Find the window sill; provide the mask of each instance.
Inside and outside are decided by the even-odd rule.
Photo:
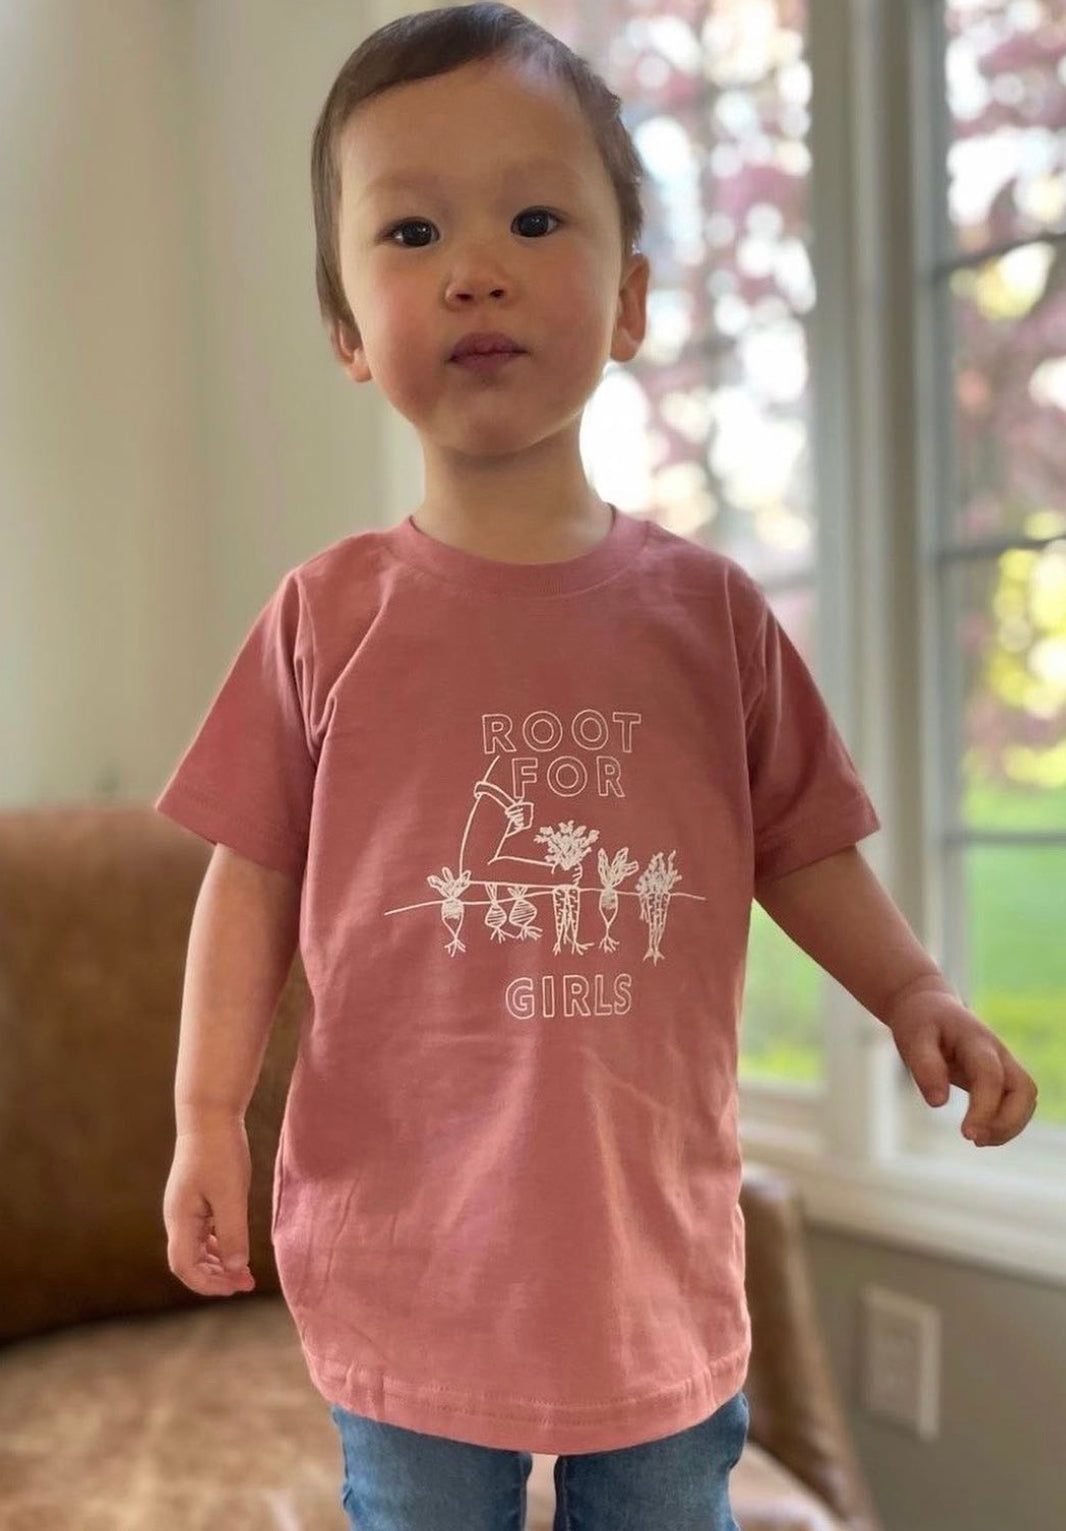
[[[1057,1175],[1024,1174],[988,1164],[989,1156],[1010,1154],[1015,1145],[980,1150],[960,1141],[957,1151],[898,1152],[878,1162],[847,1162],[828,1156],[817,1132],[794,1122],[784,1125],[757,1119],[740,1124],[742,1158],[777,1170],[795,1183],[803,1199],[805,1221],[812,1225],[872,1239],[1055,1286],[1066,1286],[1066,1207],[1061,1188],[1061,1153]]]

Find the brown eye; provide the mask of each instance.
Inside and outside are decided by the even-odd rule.
[[[418,219],[406,219],[390,227],[383,236],[386,241],[397,244],[394,236],[407,229],[434,229],[434,225],[426,220]],[[558,225],[563,221],[555,214],[546,209],[538,208],[525,209],[515,217],[514,224],[530,219],[551,219]],[[410,244],[403,240],[398,246],[404,248],[425,248],[426,244],[422,242]]]
[[[538,209],[525,210],[517,216],[516,222],[530,218],[539,219],[543,218],[554,219],[556,223],[562,222],[557,216],[546,209]]]
[[[385,239],[390,242],[394,242],[393,236],[402,230],[410,228],[419,228],[423,229],[433,227],[430,224],[422,220],[404,220],[386,232]],[[404,243],[403,248],[411,248],[411,246]]]

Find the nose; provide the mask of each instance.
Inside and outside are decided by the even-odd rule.
[[[485,244],[469,243],[463,252],[456,252],[452,276],[447,285],[447,297],[474,300],[490,297],[497,298],[507,295],[510,284],[505,274],[505,269],[498,255],[493,255]]]
[[[457,278],[449,284],[448,295],[449,299],[458,298],[476,300],[481,296],[499,297],[505,294],[506,288],[498,284],[492,285],[467,278],[465,279]]]

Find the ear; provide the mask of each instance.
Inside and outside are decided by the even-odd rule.
[[[638,253],[630,257],[624,272],[619,294],[618,309],[610,353],[612,360],[627,361],[637,354],[646,330],[646,303],[651,267],[647,257]]]
[[[371,373],[358,331],[341,321],[334,319],[329,323],[328,332],[331,346],[346,373],[356,382],[365,382],[371,380]]]

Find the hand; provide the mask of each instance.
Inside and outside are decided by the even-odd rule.
[[[893,1003],[883,1020],[891,1032],[900,1055],[924,1098],[934,1107],[946,1103],[949,1083],[967,1091],[971,1100],[960,1130],[980,1146],[1000,1146],[1019,1135],[1036,1110],[1037,1085],[995,1034],[976,1017],[948,988],[946,980],[940,988],[905,992]]]
[[[179,1131],[164,1199],[164,1217],[168,1238],[167,1254],[169,1268],[188,1288],[204,1296],[227,1296],[254,1288],[255,1282],[248,1266],[247,1206],[251,1174],[251,1159],[243,1120],[226,1119]],[[239,1262],[235,1271],[228,1265],[232,1258]]]

